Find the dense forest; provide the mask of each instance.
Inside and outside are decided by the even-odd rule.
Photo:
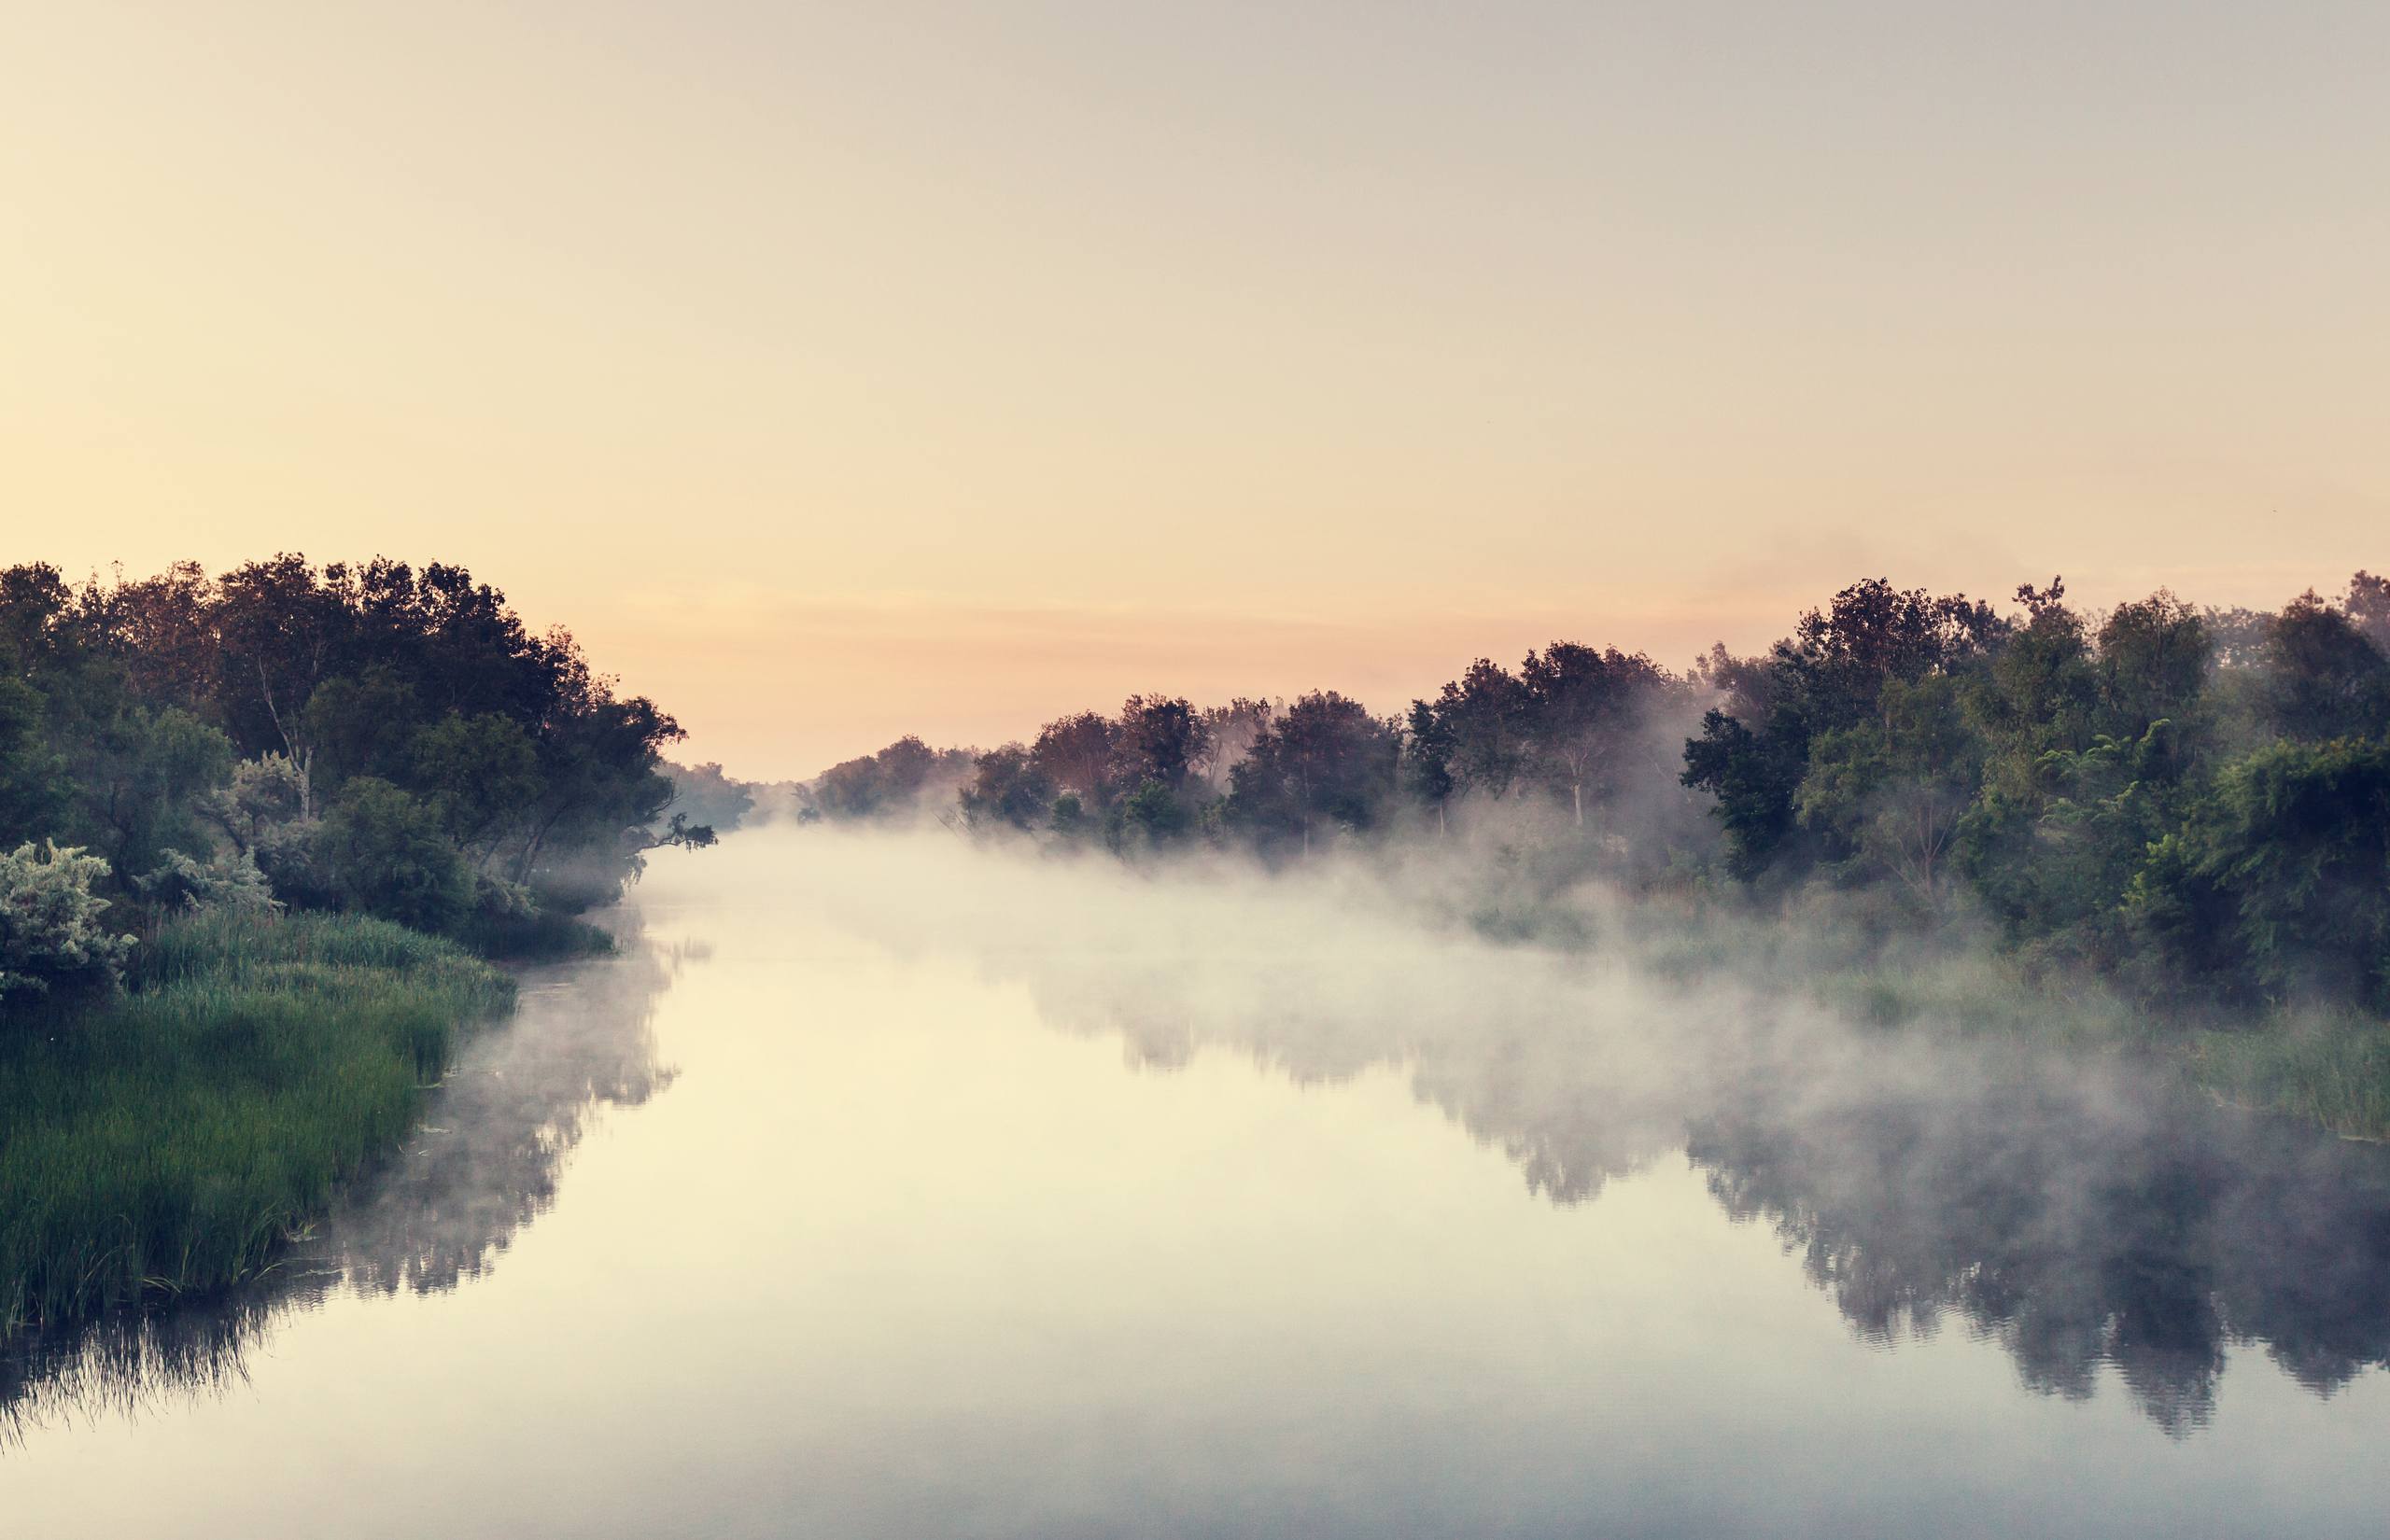
[[[532,635],[499,591],[454,565],[327,564],[283,554],[212,577],[190,563],[151,578],[71,584],[50,567],[25,564],[0,571],[0,1006],[111,979],[139,934],[192,909],[330,910],[393,920],[497,954],[564,948],[603,939],[569,917],[616,895],[652,843],[710,837],[683,819],[661,834],[649,832],[674,794],[659,752],[682,735],[671,718],[644,697],[620,697],[563,629]]]
[[[1237,847],[1280,861],[1333,845],[1497,826],[1505,859],[1534,862],[1549,882],[1599,874],[1646,889],[1694,889],[1764,905],[1834,894],[1884,926],[1992,932],[2032,970],[2091,969],[2149,997],[2228,1006],[2322,1000],[2390,1009],[2390,581],[2360,571],[2336,601],[2306,593],[2273,613],[2198,609],[2164,592],[2096,613],[2068,604],[2061,581],[2019,588],[2010,608],[1871,580],[1846,588],[1757,657],[1716,650],[1680,675],[1642,655],[1558,641],[1510,668],[1483,658],[1399,717],[1381,717],[1333,691],[1200,708],[1183,697],[1149,695],[1049,721],[1033,740],[974,753],[907,738],[820,777],[799,816],[854,820],[927,814],[977,833],[1100,845],[1131,857],[1177,847]]]

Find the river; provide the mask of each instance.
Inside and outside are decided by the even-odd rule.
[[[1699,992],[1426,929],[1335,888],[1169,881],[975,855],[941,834],[887,843],[769,831],[661,860],[617,915],[619,956],[527,973],[520,1012],[473,1039],[415,1139],[258,1286],[226,1300],[36,1346],[0,1377],[0,1513],[11,1536],[484,1536],[2378,1535],[2390,1506],[2390,1180],[2378,1152],[2217,1112],[2130,1072],[1836,1031],[1740,993]]]

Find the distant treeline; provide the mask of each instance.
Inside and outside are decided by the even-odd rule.
[[[1200,708],[1180,696],[1132,696],[1117,713],[1084,712],[1047,723],[1032,743],[935,751],[913,736],[823,774],[802,815],[846,820],[932,813],[959,827],[1140,852],[1202,841],[1282,856],[1394,832],[1436,832],[1503,808],[1506,848],[1567,871],[1778,895],[1824,888],[1872,895],[1875,914],[1922,926],[1985,920],[2035,966],[2088,965],[2154,994],[2239,1003],[2329,998],[2390,1008],[2390,581],[2360,571],[2337,601],[2306,593],[2275,613],[2196,609],[2165,592],[2099,613],[2068,605],[2061,582],[2018,588],[2012,609],[1868,580],[1845,589],[1763,654],[1736,658],[1721,647],[1680,675],[1640,655],[1558,641],[1511,668],[1482,659],[1400,717],[1379,717],[1334,691]]]
[[[454,565],[316,564],[285,554],[213,577],[189,563],[152,578],[69,584],[54,567],[29,564],[0,570],[0,1003],[107,976],[122,959],[127,935],[168,914],[204,907],[331,909],[378,916],[499,951],[561,945],[588,932],[563,918],[617,894],[648,845],[705,831],[647,832],[672,795],[658,751],[682,735],[670,718],[643,697],[620,698],[563,629],[532,636],[499,592]]]

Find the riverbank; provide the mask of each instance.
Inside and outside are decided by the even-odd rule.
[[[2034,977],[2010,957],[1969,952],[1827,972],[1816,976],[1815,992],[1821,1002],[1852,1019],[1891,1030],[1947,1030],[1964,1036],[1998,1035],[2037,1041],[2065,1054],[2128,1053],[2165,1066],[2192,1087],[2231,1107],[2305,1122],[2341,1138],[2390,1142],[2390,1024],[2346,1006],[2277,1006],[2248,1012],[2166,1010],[2135,1001],[2103,981],[2074,974]]]
[[[125,993],[49,1019],[15,1020],[0,1030],[0,1335],[28,1323],[59,1324],[123,1304],[229,1286],[269,1267],[280,1243],[329,1201],[340,1183],[405,1137],[465,1026],[510,1008],[515,988],[508,975],[456,945],[379,919],[297,913],[273,921],[202,916],[174,921],[139,949]]]
[[[2284,1003],[2242,1009],[2143,1000],[2087,966],[2030,966],[2024,958],[1998,949],[1983,930],[1954,922],[1940,931],[1915,929],[1891,915],[1815,893],[1775,913],[1719,903],[1703,894],[1679,892],[1643,903],[1506,893],[1459,915],[1472,931],[1490,940],[1583,953],[1614,946],[1656,975],[1684,983],[1734,975],[1768,988],[1792,987],[1849,1022],[1877,1030],[2025,1040],[2071,1055],[2127,1054],[2164,1067],[2193,1088],[2234,1108],[2299,1120],[2344,1138],[2390,1143],[2390,1022],[2346,1002]]]

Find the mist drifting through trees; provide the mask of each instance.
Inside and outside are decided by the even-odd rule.
[[[2009,607],[1869,580],[1842,590],[1764,653],[1738,658],[1720,646],[1681,673],[1620,650],[1558,640],[1511,667],[1483,657],[1402,714],[1382,716],[1333,691],[1205,707],[1160,693],[1051,721],[1033,738],[982,751],[932,749],[917,736],[833,768],[808,788],[798,816],[836,819],[939,819],[977,835],[1099,847],[1135,861],[1194,848],[1244,849],[1278,861],[1337,847],[1453,835],[1455,820],[1499,829],[1504,859],[1548,893],[1597,875],[1651,896],[1830,906],[1882,933],[1986,935],[2033,972],[2102,975],[2153,1001],[2222,1009],[2335,1001],[2379,1012],[2390,1001],[2390,582],[2361,571],[2334,600],[2305,593],[2274,613],[2202,609],[2166,592],[2092,614],[2068,604],[2062,581],[2019,587]]]

